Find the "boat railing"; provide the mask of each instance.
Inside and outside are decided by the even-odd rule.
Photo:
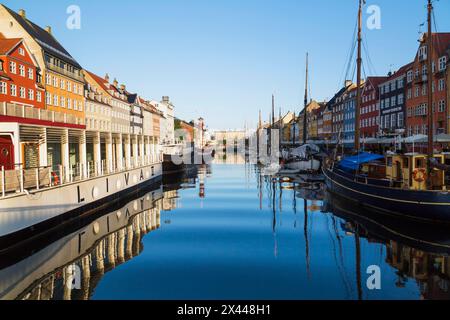
[[[7,170],[4,166],[0,166],[0,199],[15,194],[27,193],[55,187],[80,181],[83,181],[108,175],[122,172],[142,167],[160,163],[163,161],[163,153],[147,154],[122,160],[122,168],[112,161],[108,161],[104,159],[100,161],[89,161],[85,163],[78,163],[67,166],[62,165],[31,168],[25,168],[22,164],[16,165],[14,169]]]

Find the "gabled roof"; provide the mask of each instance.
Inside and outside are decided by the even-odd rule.
[[[446,55],[447,51],[450,47],[450,33],[432,33],[432,43],[434,52],[440,57]],[[421,41],[421,46],[425,44],[423,41],[427,40],[426,39],[427,34],[425,33]],[[417,60],[418,51],[416,54],[416,58]]]
[[[113,85],[108,83],[109,82],[105,79],[87,70],[83,69],[83,73],[84,72],[88,75],[105,91],[112,97],[119,100],[126,102],[128,102],[129,101],[125,98],[126,99],[121,99],[119,90]],[[111,91],[119,93],[119,97],[118,97],[113,94],[111,94]]]
[[[374,89],[378,87],[381,83],[385,82],[388,78],[387,76],[368,76],[366,80],[365,85],[371,85]]]
[[[0,37],[0,55],[6,55],[12,50],[20,44],[23,40],[19,38],[6,38]]]
[[[2,4],[0,4],[23,28],[43,49],[45,51],[59,59],[76,67],[81,69],[81,66],[53,36],[43,29],[29,20],[20,16],[20,15]]]

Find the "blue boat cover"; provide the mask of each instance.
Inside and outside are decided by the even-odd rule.
[[[360,153],[359,155],[346,157],[340,161],[339,166],[342,169],[346,171],[354,171],[358,170],[361,164],[363,164],[378,160],[384,159],[383,155],[374,154],[370,153]]]

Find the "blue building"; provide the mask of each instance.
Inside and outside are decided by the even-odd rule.
[[[345,142],[354,141],[355,135],[355,114],[356,100],[357,92],[356,87],[345,93],[343,97],[344,111],[344,131],[343,129],[344,137]]]

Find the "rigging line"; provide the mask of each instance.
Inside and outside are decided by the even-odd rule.
[[[346,287],[348,287],[350,293],[353,293],[353,288],[350,282],[348,273],[345,267],[344,255],[344,251],[342,241],[339,230],[338,231],[337,222],[335,216],[332,216],[333,228],[338,245],[339,258],[341,266],[343,270],[344,278],[346,282]]]
[[[350,45],[350,49],[346,56],[347,57],[347,61],[344,65],[343,69],[341,74],[341,78],[338,85],[338,88],[340,88],[343,81],[347,79],[342,79],[342,76],[344,76],[344,74],[346,78],[346,73],[348,73],[348,71],[345,71],[349,69],[348,65],[349,65],[354,53],[356,45],[357,25],[358,25],[357,22],[355,24],[354,31]]]
[[[375,76],[377,73],[376,69],[374,65],[370,56],[370,53],[367,42],[368,43],[366,34],[364,32],[364,41],[362,41],[363,46],[366,57],[368,64],[369,69],[371,68],[373,69],[368,71],[373,73]]]
[[[368,68],[368,72],[374,75],[377,75],[377,73],[376,69],[371,60],[370,55],[368,49],[363,41],[363,46],[364,50],[363,51],[365,55],[366,60],[362,62],[364,63],[362,64],[366,64]]]
[[[355,63],[354,59],[356,51],[356,46],[357,42],[355,41],[352,53],[348,62],[348,63],[346,71],[345,78],[344,80],[348,80],[349,78],[350,70]]]
[[[330,216],[326,214],[327,220],[327,229],[331,243],[332,243],[332,251],[337,269],[339,273],[345,289],[347,298],[351,296],[350,291],[344,278],[344,274],[341,266],[339,263],[337,256],[336,244],[334,239],[332,235],[330,223]]]

